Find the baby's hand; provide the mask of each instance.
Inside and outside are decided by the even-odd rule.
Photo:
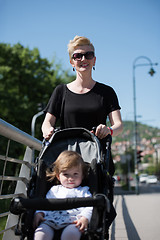
[[[88,219],[85,217],[81,217],[81,218],[73,222],[79,230],[80,232],[84,232],[85,228],[86,230],[88,226]]]
[[[35,214],[33,222],[33,228],[36,229],[41,222],[45,221],[44,214],[43,212],[39,212]]]

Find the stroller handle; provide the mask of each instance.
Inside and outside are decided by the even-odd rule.
[[[108,199],[105,195],[101,194],[98,194],[93,197],[81,198],[75,198],[55,199],[49,199],[37,198],[31,199],[20,197],[14,198],[11,203],[10,208],[10,212],[16,215],[20,214],[24,212],[28,209],[37,210],[47,210],[51,211],[56,210],[64,210],[82,207],[91,207],[91,206],[99,208],[106,209],[107,209],[108,212],[110,208],[109,204],[110,204]]]

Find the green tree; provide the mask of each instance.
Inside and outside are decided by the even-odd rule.
[[[12,46],[10,44],[0,43],[0,117],[4,120],[25,132],[31,134],[31,122],[33,117],[39,110],[39,105],[45,106],[50,98],[52,92],[57,85],[61,83],[66,83],[72,81],[75,76],[71,75],[67,70],[63,70],[61,64],[57,64],[56,61],[49,62],[46,58],[41,58],[39,51],[36,47],[32,50],[24,47],[19,43]],[[11,142],[11,146],[9,150],[9,156],[17,158],[21,157],[22,158],[24,154],[24,149],[17,144]],[[41,125],[45,115],[40,116],[36,123],[35,135],[38,139],[42,140]],[[4,138],[0,136],[0,142],[1,154],[5,155],[6,149],[8,143]]]
[[[0,45],[0,110],[0,114],[1,118],[17,127],[26,132],[31,133],[31,122],[32,118],[38,111],[38,104],[46,105],[52,92],[56,85],[65,82],[69,82],[74,78],[68,72],[63,70],[60,64],[56,64],[55,61],[50,62],[45,58],[41,58],[39,51],[36,47],[32,50],[24,47],[19,43],[13,46],[8,44],[2,43]],[[39,133],[37,137],[40,137]]]
[[[45,58],[41,58],[39,51],[36,47],[32,50],[24,47],[19,43],[13,46],[4,43],[0,43],[0,117],[4,120],[24,131],[30,134],[31,132],[31,124],[32,118],[39,110],[39,105],[46,105],[54,88],[61,83],[66,83],[72,81],[75,76],[70,75],[68,71],[63,70],[61,64],[58,64],[54,61],[50,62]],[[21,144],[10,141],[0,135],[0,154],[5,156],[7,147],[10,144],[8,156],[16,158],[23,159],[25,148]],[[5,173],[6,176],[11,175],[19,176],[19,167],[17,164],[8,162],[6,166]],[[15,183],[14,181],[7,181],[3,184],[3,188],[1,194],[14,193]],[[42,115],[38,120],[36,126],[36,137],[41,140],[42,138],[40,127],[44,117]],[[8,199],[0,202],[0,213],[8,210],[9,203]],[[4,161],[0,160],[0,175],[4,174],[3,173]]]

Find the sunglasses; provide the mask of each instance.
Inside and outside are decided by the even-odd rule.
[[[93,51],[89,51],[85,53],[73,53],[72,57],[73,59],[79,61],[77,60],[82,60],[82,59],[84,55],[85,59],[90,60],[94,58],[94,56],[95,56]]]

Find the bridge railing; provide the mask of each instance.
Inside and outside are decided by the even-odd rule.
[[[3,136],[7,141],[6,153],[3,156],[0,149],[0,161],[3,168],[0,172],[1,173],[0,178],[0,205],[6,201],[9,207],[9,203],[15,196],[25,196],[27,195],[26,191],[26,187],[30,179],[31,171],[34,166],[33,155],[35,150],[40,151],[42,143],[37,139],[26,133],[17,128],[1,119],[0,120],[0,140]],[[1,225],[0,234],[0,239],[6,240],[11,239],[13,240],[20,239],[19,237],[15,236],[14,231],[18,221],[18,216],[11,214],[9,210],[4,212],[3,213],[1,209],[0,216],[0,227]],[[22,145],[26,148],[25,153],[23,159],[17,159],[13,157],[9,157],[8,154],[10,147],[12,147],[10,143],[13,141],[14,143],[16,142]],[[7,171],[7,167],[9,163],[14,164],[12,163],[20,165],[20,171],[18,176],[12,175],[14,176],[8,176]],[[16,182],[15,186],[14,193],[7,193],[3,194],[3,189],[6,181]],[[4,230],[2,227],[4,224]],[[3,239],[2,237],[3,234]]]

